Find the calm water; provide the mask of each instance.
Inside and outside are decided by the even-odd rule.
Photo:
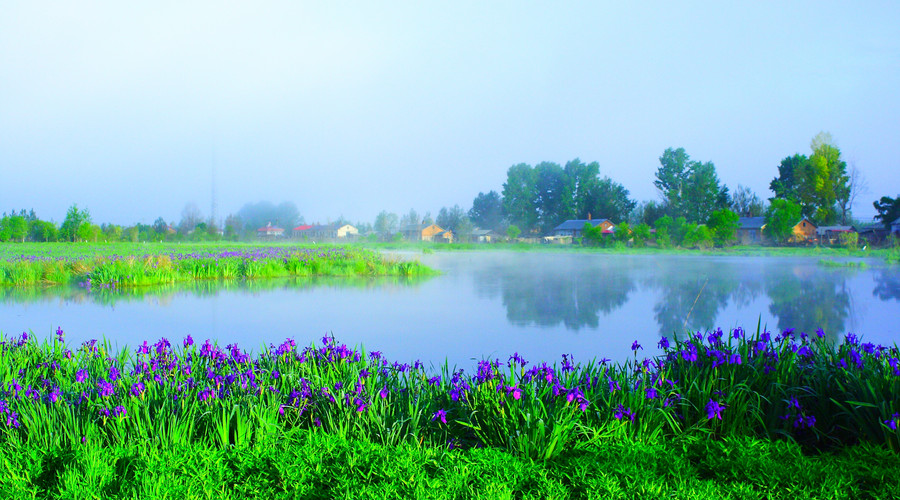
[[[339,279],[259,281],[246,283],[196,283],[186,286],[114,291],[59,288],[0,289],[0,331],[15,335],[27,330],[46,338],[60,325],[71,343],[105,337],[120,346],[163,337],[176,341],[191,333],[195,340],[214,339],[222,345],[234,342],[253,349],[291,337],[305,345],[331,333],[342,342],[382,351],[391,359],[439,364],[445,359],[464,368],[473,366],[472,358],[506,358],[517,351],[531,361],[557,361],[562,353],[573,353],[578,361],[594,357],[627,358],[634,339],[643,345],[646,353],[655,353],[659,337],[677,331],[740,326],[755,331],[758,321],[777,331],[790,327],[811,333],[820,327],[833,339],[852,331],[875,343],[900,343],[900,268],[872,260],[866,269],[824,267],[814,258],[718,257],[683,256],[619,256],[580,254],[495,252],[455,252],[412,256],[444,272],[441,276],[411,283],[395,279]]]

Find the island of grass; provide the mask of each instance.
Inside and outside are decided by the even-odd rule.
[[[23,249],[29,253],[13,254],[8,246],[0,261],[0,285],[13,286],[43,284],[79,284],[86,287],[131,287],[157,285],[200,280],[338,276],[390,276],[413,277],[434,274],[432,270],[418,262],[390,258],[370,249],[342,246],[182,245],[139,245],[135,244],[97,245],[45,244],[39,247]]]
[[[471,372],[446,366],[436,370],[386,359],[383,353],[345,346],[326,336],[320,344],[300,349],[292,339],[253,355],[234,345],[198,344],[189,336],[175,346],[165,339],[114,353],[108,344],[92,341],[70,348],[61,329],[53,339],[39,344],[28,335],[0,338],[0,462],[7,471],[0,479],[3,497],[58,497],[513,498],[893,498],[900,489],[900,374],[898,347],[871,345],[849,334],[841,345],[832,345],[822,333],[737,331],[718,330],[660,343],[663,355],[639,359],[643,347],[634,342],[635,359],[620,363],[594,359],[582,364],[565,355],[560,364],[531,364],[515,353],[506,360],[482,360]]]

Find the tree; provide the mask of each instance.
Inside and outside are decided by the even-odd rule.
[[[256,229],[263,227],[270,223],[283,228],[289,230],[303,222],[303,218],[300,214],[296,206],[293,202],[286,201],[276,205],[268,201],[263,201],[256,203],[247,203],[236,213],[237,217],[243,224],[243,228],[245,232],[252,232],[255,234]]]
[[[539,228],[542,233],[547,233],[560,223],[574,217],[573,199],[568,180],[562,167],[552,162],[542,162],[534,167],[535,183],[535,207],[537,211],[537,220]]]
[[[467,216],[465,211],[458,205],[454,205],[452,208],[442,207],[438,214],[435,223],[442,228],[451,232],[460,239],[466,238],[472,232],[472,225]]]
[[[627,222],[623,222],[615,226],[614,234],[615,240],[619,242],[626,243],[632,238],[632,232]]]
[[[740,225],[738,214],[728,209],[721,209],[713,212],[707,222],[707,226],[710,230],[713,242],[718,246],[724,246],[737,240],[736,232]]]
[[[850,177],[847,173],[846,164],[841,158],[840,150],[834,144],[830,134],[822,132],[816,135],[811,142],[812,153],[808,158],[798,154],[784,159],[779,169],[779,177],[775,178],[770,185],[777,198],[793,201],[800,205],[802,216],[810,218],[817,225],[832,225],[839,219],[848,220],[852,191],[850,184]]]
[[[5,241],[11,241],[24,242],[26,237],[28,234],[28,224],[25,217],[21,215],[11,215],[2,218],[0,221],[0,240]]]
[[[184,206],[181,215],[181,220],[179,224],[179,231],[183,234],[187,234],[192,232],[198,224],[202,222],[202,215],[196,203],[190,202]]]
[[[647,241],[651,238],[651,229],[649,225],[645,223],[639,223],[632,229],[633,243],[635,247],[641,247],[645,246]]]
[[[503,205],[499,193],[493,190],[486,194],[480,192],[473,201],[472,207],[468,212],[468,216],[476,226],[484,229],[499,230],[502,224],[503,218]]]
[[[59,232],[59,237],[65,241],[77,241],[80,239],[87,239],[83,236],[90,232],[82,228],[85,226],[90,226],[92,222],[90,214],[87,209],[79,210],[75,203],[68,209],[66,217],[61,226]]]
[[[36,220],[31,224],[29,236],[32,241],[41,242],[49,242],[57,240],[57,228],[52,222],[40,220]]]
[[[738,214],[739,217],[753,217],[760,216],[764,213],[765,207],[763,202],[760,197],[749,188],[739,184],[738,187],[732,195],[731,200],[731,210]]]
[[[778,168],[779,174],[770,184],[770,188],[777,198],[789,200],[799,204],[800,202],[800,194],[798,177],[808,162],[808,158],[804,155],[798,154],[793,154],[795,155],[784,158]]]
[[[692,161],[682,147],[675,150],[668,148],[659,159],[660,163],[654,184],[660,191],[673,216],[683,216],[690,221],[706,221],[713,210],[727,206],[728,202],[728,188],[720,185],[713,162]]]
[[[168,225],[163,217],[158,217],[154,222],[152,226],[154,230],[157,234],[164,235],[168,232]]]
[[[890,230],[893,221],[900,219],[900,194],[895,198],[891,198],[887,196],[884,196],[878,201],[873,202],[873,205],[878,214],[873,218],[880,220],[886,229]]]
[[[400,228],[408,225],[415,225],[419,224],[419,218],[418,214],[415,210],[411,208],[409,212],[401,217],[400,222]]]
[[[633,223],[639,223],[643,222],[649,224],[655,224],[656,221],[662,217],[667,216],[667,206],[654,200],[650,200],[636,204],[636,205],[629,215],[628,220]]]
[[[656,236],[655,238],[656,242],[660,247],[667,248],[672,245],[671,232],[672,225],[674,224],[674,220],[669,216],[663,216],[654,221],[654,227],[656,230]]]
[[[594,218],[606,218],[617,223],[627,221],[631,212],[635,209],[637,203],[629,197],[629,191],[620,184],[613,181],[608,177],[604,177],[596,182],[587,195],[587,204],[584,211],[578,216],[585,219],[589,214]]]
[[[518,237],[521,233],[521,230],[515,225],[511,225],[507,227],[507,236],[510,240],[514,240],[518,238]]]
[[[791,239],[793,232],[793,228],[802,217],[800,205],[790,200],[775,198],[770,203],[765,215],[765,226],[763,230],[764,234],[770,238],[777,244],[783,244]]]
[[[507,180],[503,185],[503,208],[511,223],[529,232],[536,226],[538,216],[535,204],[535,178],[534,171],[530,165],[523,163],[509,167],[507,174]]]
[[[845,203],[840,206],[842,214],[841,219],[841,223],[845,225],[849,225],[852,219],[851,211],[858,197],[869,192],[869,188],[868,183],[861,171],[857,168],[855,164],[851,163],[849,178],[849,197]]]
[[[850,195],[849,176],[847,175],[846,164],[841,158],[840,150],[834,145],[831,135],[821,131],[813,139],[811,143],[812,154],[809,158],[808,167],[804,181],[801,185],[801,199],[809,199],[816,208],[813,214],[813,222],[822,225],[829,225],[837,221],[838,206],[844,207],[843,217],[849,208],[848,204]]]
[[[398,218],[397,214],[388,212],[384,210],[377,215],[373,226],[375,231],[386,241],[397,229],[398,225]]]
[[[655,175],[656,177],[654,184],[660,192],[666,205],[668,205],[673,212],[680,214],[680,209],[684,193],[685,183],[689,172],[690,158],[682,147],[675,150],[671,148],[667,148],[659,159],[660,165]]]
[[[102,224],[101,229],[106,241],[118,241],[122,239],[123,232],[123,228],[121,226],[113,224]]]

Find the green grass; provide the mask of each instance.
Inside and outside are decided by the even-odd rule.
[[[133,245],[126,247],[119,245],[86,245],[94,250],[91,257],[83,255],[81,246],[64,244],[47,244],[39,249],[44,253],[31,255],[16,255],[8,253],[0,259],[0,285],[18,287],[28,285],[80,284],[86,287],[138,287],[201,280],[255,279],[264,278],[330,276],[390,276],[413,277],[432,275],[436,272],[416,262],[387,257],[371,250],[356,247],[230,246],[218,245],[173,247],[169,245]]]
[[[651,444],[624,440],[609,441],[601,446],[570,449],[552,461],[533,460],[495,449],[449,450],[411,444],[383,445],[314,432],[302,432],[264,446],[248,446],[219,449],[193,444],[156,447],[136,443],[110,448],[88,445],[45,449],[28,446],[5,446],[0,449],[0,498],[367,498],[500,499],[661,498],[706,499],[740,498],[777,499],[827,498],[831,499],[896,498],[900,489],[900,460],[880,447],[858,446],[833,453],[806,455],[793,443],[746,439],[677,441]]]

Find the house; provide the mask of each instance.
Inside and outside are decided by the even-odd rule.
[[[812,242],[816,240],[816,226],[804,217],[801,221],[794,225],[790,241],[795,243]]]
[[[582,237],[585,224],[588,223],[595,227],[601,227],[604,233],[608,231],[613,231],[615,226],[609,219],[592,219],[582,219],[568,220],[555,227],[551,232],[551,236],[564,237],[568,236],[574,238]]]
[[[480,243],[490,243],[497,238],[497,234],[490,230],[482,229],[476,227],[470,234],[470,241]]]
[[[840,236],[843,234],[856,233],[856,230],[851,226],[821,226],[816,229],[816,234],[819,241],[824,244],[835,244],[840,243]]]
[[[303,224],[292,229],[292,236],[295,238],[302,238],[310,236],[308,232],[313,226],[311,225]]]
[[[763,229],[765,226],[765,217],[740,217],[738,221],[740,225],[736,231],[736,236],[741,245],[756,244],[761,244],[767,242],[767,239],[763,233]]]
[[[860,242],[864,242],[870,245],[877,245],[883,243],[886,237],[890,234],[889,230],[885,228],[884,224],[877,221],[872,220],[860,223],[853,226],[853,229],[857,232]]]
[[[427,224],[410,224],[401,227],[399,231],[407,241],[429,241],[452,242],[453,238],[452,232],[444,229],[435,224],[425,225]]]
[[[257,229],[257,234],[258,238],[265,239],[271,239],[278,238],[282,237],[284,233],[284,229],[273,225],[269,223],[264,227]]]
[[[898,218],[891,223],[891,234],[898,235],[900,235],[900,218]]]

